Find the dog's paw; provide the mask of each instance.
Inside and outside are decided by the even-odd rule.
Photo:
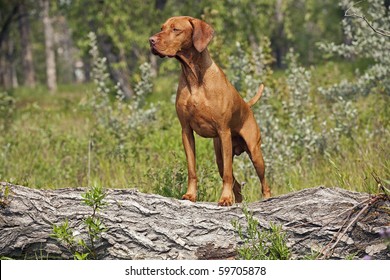
[[[182,197],[182,200],[188,200],[194,202],[196,201],[196,195],[186,193],[186,195],[185,193]]]
[[[221,197],[221,198],[218,203],[219,206],[230,206],[233,204],[233,200],[232,197]]]
[[[268,192],[264,192],[263,195],[263,199],[267,199],[271,197],[271,193],[269,190]]]

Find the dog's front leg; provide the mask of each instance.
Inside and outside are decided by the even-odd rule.
[[[195,147],[195,141],[193,131],[190,127],[182,129],[182,139],[185,152],[187,161],[188,169],[188,185],[186,194],[183,195],[182,199],[187,200],[194,202],[196,201],[197,193],[197,181],[196,170]]]
[[[221,142],[221,146],[223,161],[223,187],[221,197],[217,205],[224,206],[231,206],[233,203],[233,195],[232,191],[233,185],[233,180],[232,157],[232,142],[230,129],[219,133],[219,137]]]

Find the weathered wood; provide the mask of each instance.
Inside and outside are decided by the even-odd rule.
[[[106,200],[109,205],[99,213],[108,229],[104,234],[102,240],[97,247],[98,258],[105,259],[219,259],[235,258],[240,241],[231,223],[235,219],[245,224],[242,206],[220,207],[213,203],[193,203],[127,189],[108,189]],[[337,188],[317,187],[249,204],[248,207],[258,220],[261,227],[268,229],[270,222],[283,225],[288,237],[288,244],[293,252],[294,258],[302,258],[313,250],[318,251],[332,246],[348,224],[356,217],[357,221],[349,227],[346,233],[336,245],[330,257],[340,259],[355,253],[358,259],[368,254],[377,259],[390,259],[390,254],[385,240],[380,237],[379,232],[390,225],[389,209],[390,203],[386,197],[372,199],[369,208],[357,216],[366,203],[361,203],[370,199],[368,194],[352,192]],[[8,198],[0,197],[1,204],[0,209],[0,255],[15,258],[72,258],[71,254],[56,240],[50,237],[54,224],[59,224],[67,218],[71,227],[81,235],[85,234],[85,228],[82,219],[91,214],[91,209],[83,204],[81,195],[87,189],[75,188],[52,190],[38,190],[0,182],[0,194],[3,193],[6,185],[11,192]]]

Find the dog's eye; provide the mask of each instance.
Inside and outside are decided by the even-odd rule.
[[[182,30],[175,28],[173,28],[173,31],[176,32],[180,32]]]

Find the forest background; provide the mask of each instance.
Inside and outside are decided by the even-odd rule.
[[[35,188],[58,188],[96,185],[117,188],[132,188],[179,198],[185,192],[187,175],[186,163],[181,141],[181,132],[174,108],[174,100],[180,66],[174,59],[161,59],[150,54],[148,37],[159,31],[162,23],[171,16],[187,15],[202,19],[212,25],[216,34],[209,47],[212,57],[223,69],[244,98],[253,97],[260,83],[265,83],[266,90],[261,100],[253,109],[262,131],[263,147],[267,168],[266,175],[274,195],[319,185],[337,186],[356,191],[377,192],[377,182],[372,177],[380,178],[386,184],[390,184],[390,106],[390,13],[388,0],[370,0],[358,2],[343,0],[306,1],[276,0],[179,1],[175,0],[92,0],[0,0],[0,180]],[[219,198],[221,182],[215,162],[212,141],[196,137],[199,200],[215,201]],[[248,202],[261,198],[259,181],[247,155],[242,155],[233,162],[236,178],[245,185],[243,194]]]

